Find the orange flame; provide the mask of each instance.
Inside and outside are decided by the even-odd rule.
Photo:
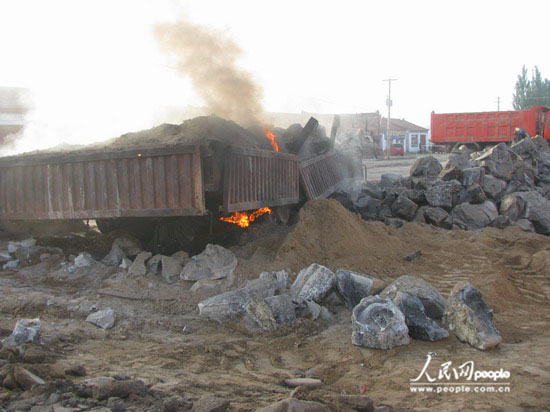
[[[276,141],[276,136],[273,132],[268,129],[264,129],[264,134],[270,142],[275,152],[279,152],[279,147],[277,142]]]
[[[250,223],[260,216],[266,213],[271,214],[272,209],[268,207],[263,207],[249,214],[248,212],[236,212],[232,215],[228,217],[221,217],[220,220],[223,221],[235,224],[241,227],[249,227]]]

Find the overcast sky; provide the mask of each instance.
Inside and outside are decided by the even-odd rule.
[[[21,86],[35,90],[37,110],[35,127],[31,134],[37,146],[56,143],[61,140],[74,143],[117,136],[124,132],[153,126],[164,120],[167,106],[201,105],[201,101],[187,79],[179,77],[159,50],[152,33],[154,23],[177,20],[181,15],[193,22],[220,30],[240,45],[244,53],[240,63],[263,87],[265,109],[269,111],[316,111],[328,113],[386,112],[387,84],[383,79],[398,78],[392,86],[392,117],[403,118],[429,128],[430,112],[457,112],[496,110],[498,96],[501,100],[501,110],[511,110],[515,80],[523,65],[539,67],[545,77],[550,77],[550,59],[547,48],[550,1],[376,1],[169,1],[48,1],[0,0],[0,31],[2,50],[0,69],[0,86]]]

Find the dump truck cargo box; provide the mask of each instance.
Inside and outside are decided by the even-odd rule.
[[[10,220],[93,219],[97,218],[202,215],[206,213],[202,183],[202,167],[199,144],[186,147],[63,155],[37,158],[14,158],[0,159],[0,219]]]
[[[48,156],[18,157],[0,159],[0,219],[9,221],[14,220],[95,219],[127,217],[201,216],[208,213],[205,203],[206,188],[217,187],[222,202],[212,212],[232,212],[270,206],[280,206],[299,202],[299,183],[298,158],[294,155],[262,150],[228,146],[221,157],[222,161],[212,165],[213,158],[204,155],[204,148],[198,144],[185,146],[152,149]],[[220,173],[214,173],[214,181],[205,182],[203,167],[209,170],[220,168]]]

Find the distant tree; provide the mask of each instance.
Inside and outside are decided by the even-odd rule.
[[[518,77],[515,87],[515,92],[513,96],[513,106],[515,110],[524,110],[537,105],[550,106],[550,79],[543,79],[541,74],[537,66],[535,66],[532,72],[530,81],[527,76],[527,69],[524,65],[521,73]]]

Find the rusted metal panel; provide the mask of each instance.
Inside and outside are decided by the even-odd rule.
[[[223,205],[223,211],[228,213],[271,206],[278,206],[297,203],[299,199],[298,158],[294,155],[263,150],[237,147],[231,147],[225,158]]]
[[[6,158],[0,160],[0,219],[10,220],[73,219],[201,215],[206,213],[203,190],[200,145],[192,145],[170,148],[79,154],[52,157],[44,156],[29,158]]]
[[[322,155],[300,162],[300,180],[305,193],[308,200],[324,197],[326,197],[335,191],[344,178],[344,177],[337,152],[332,151]]]

